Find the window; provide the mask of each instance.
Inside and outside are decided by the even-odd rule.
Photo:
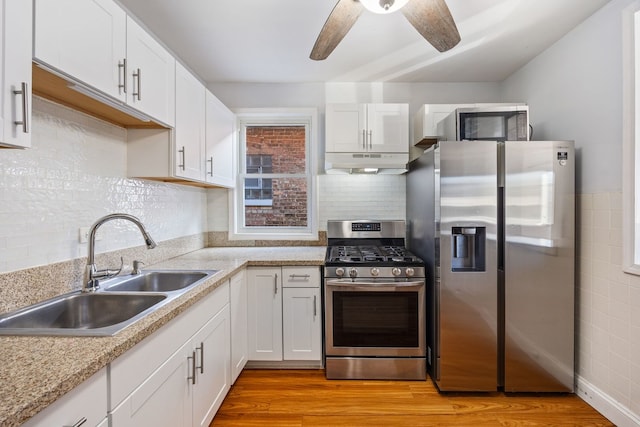
[[[623,244],[623,267],[626,272],[640,275],[640,2],[633,2],[623,13],[623,219],[624,223]]]
[[[272,206],[273,191],[272,190],[272,179],[259,177],[245,178],[245,210],[247,206]],[[250,154],[246,154],[246,162],[247,176],[251,175],[260,176],[263,174],[268,174],[273,172],[272,167],[272,155]]]
[[[238,110],[240,135],[239,140],[240,159],[238,179],[234,196],[232,222],[230,237],[236,239],[288,239],[305,240],[317,238],[317,207],[315,201],[315,170],[314,153],[311,147],[315,147],[316,110]]]

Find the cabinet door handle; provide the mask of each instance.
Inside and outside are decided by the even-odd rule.
[[[68,426],[62,426],[65,427],[79,427],[86,423],[87,422],[87,418],[86,417],[82,417],[82,418],[72,425]]]
[[[367,149],[366,148],[366,131],[364,128],[362,131],[362,140],[363,150]]]
[[[278,274],[276,273],[274,277],[274,295],[277,295],[278,287]]]
[[[191,363],[192,375],[188,376],[186,380],[191,380],[191,384],[194,385],[196,384],[196,354],[195,350],[193,351],[192,352],[192,356],[188,356],[187,360],[191,360]]]
[[[133,73],[134,92],[132,94],[139,102],[141,99],[141,71],[139,67],[136,72]],[[137,81],[137,92],[136,89],[136,79]]]
[[[313,300],[313,313],[314,319],[317,315],[317,299],[316,295],[314,295]]]
[[[27,82],[21,82],[21,90],[15,90],[12,92],[16,95],[21,95],[22,101],[22,121],[14,121],[14,124],[19,126],[20,124],[22,127],[23,133],[29,133],[28,106],[28,86]]]
[[[208,173],[212,178],[213,176],[213,156],[211,156],[209,160],[207,160],[208,164],[209,162],[211,166],[210,172]]]
[[[199,346],[195,349],[200,351],[200,366],[197,366],[200,370],[201,375],[202,374],[204,373],[203,369],[204,365],[204,345],[202,341]]]
[[[179,166],[178,167],[185,171],[185,146],[181,146],[183,147],[177,152],[181,153],[182,161],[182,163],[177,165]]]
[[[121,93],[127,93],[127,67],[126,58],[125,58],[121,61],[123,62],[118,62],[118,69],[119,67],[118,74],[118,88],[123,90],[122,91]]]
[[[368,133],[368,139],[369,145],[369,149],[372,150],[372,130],[369,130]]]

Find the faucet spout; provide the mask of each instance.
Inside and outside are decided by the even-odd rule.
[[[95,244],[97,229],[103,224],[109,221],[119,219],[127,220],[133,223],[137,226],[141,233],[148,249],[152,249],[156,247],[156,243],[149,234],[140,220],[136,217],[132,215],[123,213],[113,213],[100,218],[90,228],[88,239],[88,248],[87,265],[85,271],[85,278],[82,290],[84,292],[91,292],[97,290],[99,286],[98,279],[108,278],[119,274],[122,268],[122,263],[119,270],[108,269],[98,270],[95,263]]]

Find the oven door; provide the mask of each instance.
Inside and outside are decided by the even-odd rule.
[[[418,357],[425,356],[425,280],[399,282],[389,281],[385,282],[343,279],[326,279],[325,284],[325,331],[327,356],[355,356]]]

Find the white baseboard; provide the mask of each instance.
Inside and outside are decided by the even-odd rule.
[[[578,375],[577,380],[576,395],[578,396],[608,419],[618,427],[640,427],[640,415],[634,413],[628,408],[621,404],[599,389]]]

